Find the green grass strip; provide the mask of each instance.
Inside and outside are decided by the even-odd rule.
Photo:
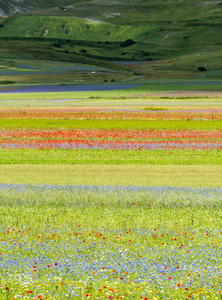
[[[0,149],[0,164],[76,164],[74,165],[82,164],[98,164],[109,165],[113,164],[118,165],[123,165],[136,164],[140,165],[144,164],[163,165],[167,165],[172,164],[176,165],[180,164],[193,165],[202,165],[206,164],[211,165],[222,165],[222,151],[218,150],[113,150],[83,149],[49,149],[45,150],[41,149],[32,149]]]
[[[183,120],[149,120],[145,121],[141,120],[85,120],[63,119],[12,119],[0,119],[0,128],[10,128],[17,127],[24,128],[38,128],[42,129],[49,128],[66,128],[64,129],[73,128],[98,129],[113,129],[117,128],[122,129],[179,129],[196,129],[205,130],[218,129],[222,129],[222,121],[218,120],[211,120],[207,121],[203,120],[189,120],[191,121]]]
[[[178,186],[217,187],[221,186],[222,178],[222,166],[198,165],[189,166],[187,165],[99,165],[41,165],[26,165],[22,164],[16,165],[10,164],[12,165],[0,165],[0,182],[5,183],[51,184],[75,184],[110,185],[135,185],[144,186],[148,185],[155,186]]]

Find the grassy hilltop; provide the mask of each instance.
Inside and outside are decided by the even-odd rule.
[[[152,1],[100,0],[85,2],[80,0],[72,1],[25,1],[19,2],[15,1],[0,2],[0,9],[9,14],[14,7],[16,11],[25,11],[0,19],[0,35],[1,43],[0,56],[8,62],[13,59],[35,59],[71,62],[105,67],[123,72],[124,76],[131,71],[142,76],[173,77],[172,72],[176,72],[176,77],[196,77],[200,75],[213,78],[220,78],[222,73],[222,38],[221,34],[222,24],[221,19],[222,1],[204,1],[198,2],[194,0],[179,1],[175,0],[167,1],[160,0]],[[115,61],[128,62],[148,62],[145,66],[116,65]],[[201,66],[206,72],[197,71]]]

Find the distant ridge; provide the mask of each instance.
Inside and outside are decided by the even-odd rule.
[[[56,7],[66,4],[73,4],[81,2],[84,2],[81,0],[72,0],[74,1],[68,0],[69,1],[61,0],[62,1],[56,0],[0,0],[0,16],[6,16],[19,12],[26,12],[40,9]]]
[[[34,9],[34,8],[31,3],[33,1],[29,1],[29,3],[27,6],[26,3],[28,1],[22,0],[0,0],[0,16],[6,16],[10,14],[12,14],[18,12],[26,12],[31,10]]]

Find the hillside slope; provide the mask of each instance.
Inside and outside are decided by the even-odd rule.
[[[105,41],[120,42],[131,38],[135,40],[135,41],[143,39],[145,35],[156,29],[148,25],[134,26],[136,25],[121,25],[117,26],[114,24],[104,22],[92,21],[79,18],[67,17],[30,16],[20,16],[10,20],[0,32],[1,37],[41,37],[78,40],[95,41]]]
[[[200,1],[196,0],[137,0],[75,0],[0,0],[0,10],[4,12],[6,15],[21,11],[40,11],[40,14],[51,15],[70,15],[78,17],[95,17],[105,19],[110,19],[116,22],[122,22],[126,23],[128,21],[133,22],[156,21],[179,20],[205,19],[207,17],[211,15],[214,20],[221,21],[222,0],[213,0],[215,1],[204,0]]]
[[[1,43],[0,56],[5,57],[31,57],[43,59],[49,59],[85,63],[101,65],[112,61],[133,62],[146,61],[161,61],[161,63],[155,64],[150,63],[150,69],[161,70],[198,72],[199,67],[210,72],[217,71],[216,75],[222,74],[222,0],[209,1],[205,0],[122,0],[97,0],[86,2],[82,0],[0,0],[0,8],[4,11],[10,11],[10,7],[15,10],[25,11],[0,20],[0,35]],[[125,40],[130,40],[133,42],[124,46]],[[117,68],[114,63],[113,68]],[[11,45],[8,40],[11,40]]]

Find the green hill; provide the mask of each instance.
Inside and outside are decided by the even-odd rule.
[[[130,67],[132,71],[145,76],[155,71],[167,76],[168,71],[192,72],[200,75],[198,68],[201,67],[205,69],[204,76],[220,77],[222,73],[222,34],[222,1],[172,0],[96,0],[89,2],[70,0],[58,1],[28,0],[20,1],[3,1],[3,4],[10,3],[26,7],[26,12],[14,14],[7,18],[0,19],[0,37],[1,41],[0,55],[4,58],[12,59],[13,57],[57,60],[91,64],[116,69],[115,61],[135,62],[146,61],[151,62],[148,67],[134,68]],[[123,44],[127,40],[131,40],[131,43]],[[3,6],[0,1],[0,9],[4,10]]]

